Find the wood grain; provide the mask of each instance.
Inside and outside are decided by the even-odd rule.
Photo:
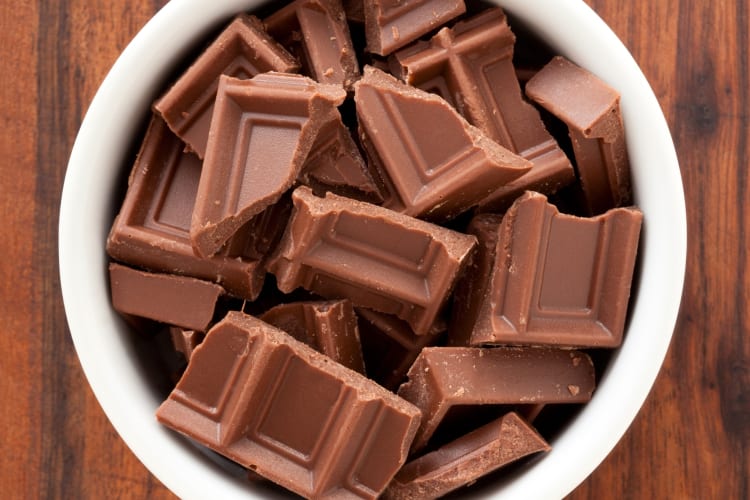
[[[587,0],[629,47],[652,85],[670,124],[681,165],[688,207],[689,247],[685,293],[674,340],[655,388],[630,430],[604,463],[569,497],[575,499],[630,498],[750,498],[748,448],[750,441],[750,320],[748,314],[750,232],[745,214],[750,207],[748,179],[750,19],[747,1],[676,0],[648,1]],[[3,69],[0,91],[0,213],[3,218],[0,267],[0,315],[5,321],[3,354],[0,358],[1,431],[0,490],[8,498],[174,498],[141,464],[115,433],[96,402],[81,372],[66,325],[59,289],[56,240],[59,197],[68,155],[83,115],[105,73],[137,30],[166,2],[162,0],[61,0],[0,3],[0,59]]]

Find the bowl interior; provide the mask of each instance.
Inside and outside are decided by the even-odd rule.
[[[172,0],[137,35],[112,68],[95,97],[81,127],[67,169],[60,212],[59,243],[61,283],[68,322],[79,358],[93,391],[109,419],[134,453],[168,488],[183,498],[274,496],[278,493],[245,480],[156,422],[154,413],[161,401],[161,392],[154,386],[126,324],[110,308],[105,243],[126,169],[124,161],[153,101],[178,62],[200,40],[239,11],[252,11],[262,3],[250,0]],[[648,394],[664,358],[673,331],[682,290],[686,248],[685,205],[677,159],[667,125],[656,98],[631,55],[601,19],[580,0],[506,0],[494,2],[546,42],[555,51],[598,75],[621,92],[636,202],[645,215],[639,258],[639,278],[634,285],[629,321],[623,346],[615,351],[592,400],[553,441],[553,451],[482,488],[480,495],[494,494],[496,498],[558,498],[564,496],[594,470],[625,432]]]

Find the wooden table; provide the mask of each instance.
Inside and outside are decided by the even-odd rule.
[[[622,442],[571,498],[750,499],[749,479],[750,419],[750,231],[746,212],[750,207],[750,61],[750,8],[745,0],[588,1],[630,48],[655,90],[668,119],[679,155],[688,205],[689,257],[682,311],[667,360],[650,397]],[[2,397],[0,491],[5,498],[171,498],[171,494],[133,456],[107,421],[85,381],[69,336],[59,290],[56,239],[59,197],[69,152],[85,110],[109,67],[135,33],[165,2],[161,0],[77,0],[4,2],[0,6],[0,60],[2,71],[0,90],[0,212],[3,218],[0,267],[0,316],[5,320],[0,367]]]

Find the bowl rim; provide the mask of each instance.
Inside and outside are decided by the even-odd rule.
[[[263,2],[248,0],[174,0],[166,4],[133,39],[114,64],[93,99],[83,121],[70,156],[61,198],[58,240],[61,289],[70,332],[85,375],[101,407],[121,437],[143,464],[174,493],[184,498],[200,498],[219,493],[224,498],[247,498],[254,487],[202,456],[199,450],[157,423],[153,413],[160,402],[135,365],[133,347],[122,334],[125,325],[109,305],[104,244],[111,223],[110,198],[121,175],[121,161],[138,127],[156,92],[166,78],[169,63],[179,60],[195,38],[200,38],[239,11],[248,11]],[[598,15],[581,0],[500,0],[495,2],[541,37],[559,53],[596,74],[622,93],[621,105],[626,128],[636,203],[644,213],[638,294],[634,295],[624,343],[615,353],[593,397],[567,429],[555,439],[552,451],[493,484],[493,498],[559,498],[568,494],[600,464],[629,427],[649,393],[665,357],[674,330],[683,289],[687,247],[685,200],[677,157],[667,123],[652,89],[628,50]],[[636,363],[640,369],[635,375],[628,368]],[[92,275],[93,268],[100,279],[80,279]],[[95,238],[90,228],[98,228]]]

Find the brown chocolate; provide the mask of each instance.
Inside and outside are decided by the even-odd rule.
[[[363,143],[378,173],[386,194],[384,206],[409,215],[436,221],[448,220],[477,204],[498,187],[517,178],[528,171],[532,164],[497,144],[467,122],[442,98],[407,85],[382,71],[366,66],[363,79],[355,84],[355,99]]]
[[[432,499],[440,497],[463,486],[469,485],[479,478],[526,456],[543,451],[549,451],[550,447],[544,439],[518,415],[511,412],[496,420],[406,464],[397,474],[381,497],[385,500],[420,499]]]
[[[349,130],[340,119],[329,122],[321,128],[316,141],[312,147],[303,167],[298,180],[312,187],[318,193],[329,191],[342,195],[373,202],[379,203],[383,201],[378,188]]]
[[[369,308],[397,316],[407,321],[417,334],[427,334],[435,322],[475,244],[475,238],[374,205],[330,194],[322,198],[315,196],[309,188],[302,186],[293,192],[294,210],[279,248],[269,262],[269,270],[276,276],[279,289],[287,293],[300,286],[326,298],[349,298],[355,306]]]
[[[278,209],[250,221],[216,254],[206,259],[200,258],[193,251],[189,236],[190,224],[201,171],[201,162],[195,155],[183,152],[185,144],[172,133],[161,118],[154,116],[151,122],[130,175],[128,189],[119,213],[114,222],[107,240],[107,252],[113,258],[131,265],[152,271],[190,276],[215,282],[223,286],[230,294],[250,300],[255,299],[262,289],[265,273],[262,261],[279,227],[269,225],[267,219],[279,216]]]
[[[346,300],[333,301],[299,302],[281,304],[272,308],[259,317],[260,319],[287,332],[296,339],[306,344],[337,362],[357,372],[365,374],[365,369],[357,322],[357,317],[350,301]]]
[[[218,299],[225,293],[221,286],[193,278],[174,275],[149,273],[111,262],[109,268],[111,295],[113,308],[119,312],[189,329],[205,332],[213,319]]]
[[[555,140],[546,130],[538,112],[532,105],[524,101],[512,61],[515,39],[501,8],[492,8],[464,21],[460,21],[451,28],[443,28],[429,41],[419,42],[395,54],[392,66],[407,83],[440,95],[453,104],[465,118],[499,144],[533,163],[533,168],[525,175],[499,188],[482,202],[485,211],[506,207],[527,188],[550,194],[575,180],[574,171],[570,162]]]
[[[179,327],[171,326],[169,329],[170,336],[174,350],[184,355],[185,360],[189,361],[196,347],[203,341],[204,333]]]
[[[416,335],[406,322],[394,316],[381,313],[363,308],[359,308],[355,311],[359,319],[359,331],[368,377],[377,382],[384,387],[395,392],[401,383],[405,380],[408,370],[423,348],[427,346],[436,344],[445,332],[445,325],[438,321],[433,325],[433,329],[425,335]]]
[[[237,78],[246,79],[267,71],[296,72],[300,67],[296,59],[281,46],[269,37],[260,21],[252,16],[240,14],[232,22],[181,77],[154,105],[154,109],[163,116],[171,128],[200,158],[204,158],[219,78],[223,74]]]
[[[369,52],[384,56],[406,45],[465,12],[466,8],[464,0],[363,0],[367,48]]]
[[[497,218],[481,218],[469,227],[480,242],[473,269],[465,275],[467,281],[458,285],[449,337],[451,343],[460,345],[503,344],[530,344],[587,347],[615,347],[621,344],[639,238],[642,216],[641,212],[633,208],[618,208],[593,218],[583,218],[562,214],[541,194],[528,192],[514,204],[499,224]]]
[[[558,55],[528,82],[525,91],[529,97],[567,125],[576,161],[577,171],[584,197],[584,205],[588,214],[593,215],[603,213],[612,208],[629,205],[632,200],[629,163],[625,140],[624,128],[619,104],[620,96],[618,92],[589,72]]]
[[[320,83],[337,84],[349,88],[360,75],[359,67],[341,0],[295,0],[264,20],[269,34],[292,51],[302,62],[304,72]]]
[[[308,498],[332,497],[377,498],[406,459],[409,446],[419,421],[419,410],[363,376],[336,363],[280,330],[253,317],[237,312],[231,312],[210,331],[201,346],[196,349],[185,373],[169,397],[156,412],[159,421],[292,491]]]
[[[224,76],[220,80],[206,156],[201,174],[190,230],[191,239],[195,252],[203,256],[213,255],[244,223],[280,199],[293,184],[298,176],[322,125],[338,118],[337,106],[342,103],[346,95],[344,90],[337,86],[319,84],[303,76],[278,73],[265,73],[248,80],[240,80]]]
[[[422,411],[422,422],[411,449],[415,451],[424,447],[452,406],[554,403],[582,403],[590,400],[594,387],[594,366],[588,355],[582,352],[529,347],[525,348],[517,347],[479,348],[469,347],[426,347],[421,353],[408,372],[408,381],[399,388],[398,395],[418,406]]]

